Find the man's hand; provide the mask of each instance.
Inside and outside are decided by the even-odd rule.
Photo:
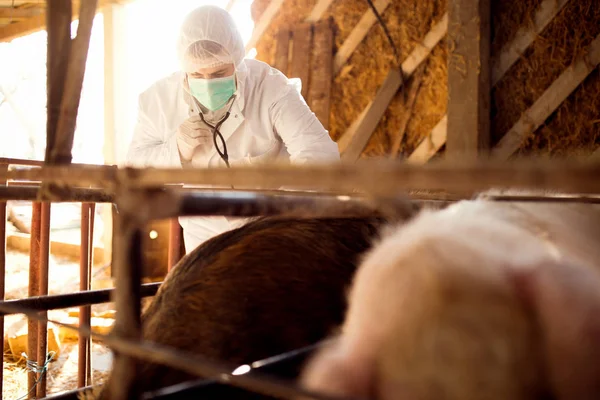
[[[179,127],[177,133],[177,144],[182,162],[190,163],[195,149],[200,146],[204,146],[210,143],[212,135],[211,129],[204,123],[198,115],[194,115],[183,122]]]

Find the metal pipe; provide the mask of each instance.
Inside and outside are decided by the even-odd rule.
[[[282,398],[309,398],[327,400],[334,400],[351,399],[312,392],[299,386],[292,381],[279,379],[265,374],[254,374],[254,376],[246,374],[237,375],[232,373],[238,365],[210,360],[200,355],[187,353],[178,349],[141,339],[131,338],[122,338],[123,334],[115,335],[114,331],[109,335],[99,334],[83,327],[77,327],[54,320],[48,320],[54,324],[76,331],[80,334],[97,338],[112,348],[116,355],[126,355],[131,358],[161,364],[194,375],[211,379],[224,384],[231,385],[255,392],[260,394]],[[38,320],[42,318],[38,313],[24,308],[0,304],[0,311],[4,312],[24,314],[30,318]],[[123,390],[122,383],[124,379],[128,379],[135,371],[131,370],[127,375],[119,374],[119,385],[111,385],[116,391]],[[119,363],[113,363],[113,373]],[[140,244],[139,233],[136,245]],[[108,395],[113,399],[112,393]],[[137,398],[135,395],[129,398]]]
[[[36,296],[39,294],[39,275],[40,253],[41,216],[41,203],[35,201],[32,205],[32,216],[30,242],[30,255],[29,278],[29,297]],[[28,361],[38,363],[37,348],[38,322],[30,318],[28,321],[28,342],[27,353]],[[36,381],[36,374],[32,371],[28,371],[28,398],[33,398],[37,392],[33,391]]]
[[[108,193],[104,190],[100,189],[80,188],[70,188],[66,197],[57,200],[53,199],[52,202],[83,202],[106,203],[113,203],[113,195]],[[11,182],[10,181],[8,186],[0,186],[0,199],[7,200],[32,201],[37,201],[41,186],[10,186]]]
[[[89,290],[89,255],[90,213],[90,206],[88,202],[81,205],[81,222],[80,263],[80,291],[85,291]],[[78,387],[84,387],[86,384],[87,368],[87,354],[88,338],[78,335]],[[82,306],[80,309],[79,322],[80,326],[90,327],[91,319],[91,306]]]
[[[181,233],[181,229],[178,218],[170,218],[169,237],[168,260],[168,272],[177,264],[181,257],[181,239],[182,241]]]
[[[288,194],[274,195],[257,194],[249,192],[239,192],[237,193],[179,193],[180,205],[177,215],[182,216],[211,215],[218,215],[248,217],[265,215],[294,214],[309,216],[313,215],[326,216],[370,215],[380,212],[382,206],[392,207],[400,209],[408,204],[410,200],[403,198],[377,201],[366,198],[343,196],[329,197],[306,195],[292,195]],[[151,210],[161,212],[169,211],[167,208]]]
[[[6,263],[6,243],[7,203],[4,201],[0,201],[0,300],[4,301],[5,295],[5,285]],[[0,400],[2,399],[3,387],[4,356],[1,361],[0,376]],[[3,339],[4,337],[4,316],[0,316],[0,334]],[[0,170],[5,171],[8,169],[8,164],[0,165]],[[4,340],[2,340],[1,349],[4,355]],[[7,181],[0,181],[0,184],[5,184]]]
[[[14,158],[0,157],[0,164],[12,165],[25,166],[29,166],[40,167],[46,165],[44,160],[40,160],[22,159]],[[71,163],[70,162],[69,166],[88,166],[93,164]],[[108,166],[103,164],[101,165],[94,165],[96,166]],[[115,166],[113,165],[107,165],[110,166]]]
[[[51,203],[45,201],[41,206],[40,258],[39,269],[39,296],[44,296],[48,294],[49,274],[49,258],[50,236]],[[46,321],[39,321],[38,328],[38,346],[37,355],[38,363],[43,365],[47,356],[47,325]],[[45,397],[46,393],[47,379],[47,375],[43,370],[38,377],[39,382],[37,388],[37,398]],[[47,311],[41,314],[47,316]]]
[[[131,214],[126,210],[121,210],[115,221],[117,236],[114,241],[114,270],[116,281],[115,300],[117,317],[113,331],[117,337],[132,341],[141,340],[142,336],[140,295],[139,290],[141,279],[142,264],[141,243],[141,233],[140,226],[136,224],[135,215]],[[115,400],[139,399],[139,389],[136,380],[136,374],[138,366],[138,360],[129,354],[122,354],[117,348],[114,353],[113,374],[119,377],[119,384],[110,386],[109,398]],[[130,193],[126,190],[121,196],[126,201],[130,201]]]
[[[89,242],[88,249],[89,258],[88,256],[88,269],[87,290],[91,289],[92,272],[94,249],[93,245],[94,237],[94,233],[95,213],[96,207],[95,203],[89,203],[90,207],[90,228],[88,238]],[[93,338],[89,337],[87,347],[87,364],[86,368],[87,372],[86,379],[88,384],[92,384],[92,371],[91,367],[92,363],[92,339]],[[91,326],[91,306],[89,306],[89,316],[87,319],[90,326]]]
[[[38,296],[20,299],[0,301],[0,308],[3,305],[12,306],[17,306],[29,309],[35,311],[45,311],[57,309],[62,309],[80,306],[90,304],[98,304],[110,302],[115,289],[102,289],[98,290],[91,290],[84,292],[80,292],[56,295]],[[140,293],[141,297],[150,297],[155,295],[162,282],[145,284],[140,286]],[[12,313],[4,313],[0,312],[0,316],[9,315]]]

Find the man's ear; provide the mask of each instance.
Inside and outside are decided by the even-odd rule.
[[[540,347],[547,381],[556,400],[583,400],[600,399],[600,259],[598,265],[588,266],[565,260],[553,260],[526,271],[510,271],[517,292],[531,312],[540,333]]]

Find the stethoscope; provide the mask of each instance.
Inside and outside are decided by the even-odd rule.
[[[228,159],[228,155],[226,143],[224,138],[219,129],[223,123],[227,120],[230,115],[230,111],[232,107],[235,100],[235,95],[232,96],[231,102],[227,111],[223,117],[218,121],[216,125],[213,125],[206,121],[200,109],[198,113],[203,123],[212,129],[213,142],[216,150],[219,155],[223,160],[228,168],[231,168]],[[223,151],[222,152],[217,143],[217,137],[219,138],[223,147]]]

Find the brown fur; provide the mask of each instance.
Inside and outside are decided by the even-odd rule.
[[[228,362],[238,365],[262,359],[314,343],[331,333],[333,328],[341,323],[346,305],[345,292],[357,267],[359,255],[369,248],[383,220],[379,218],[306,219],[282,217],[257,219],[240,228],[222,234],[202,244],[178,263],[168,276],[150,305],[143,313],[143,338],[215,360]],[[145,362],[140,367],[138,374],[141,390],[148,391],[194,378],[179,371]],[[118,377],[111,377],[108,384],[118,384]],[[106,390],[100,398],[108,398]],[[299,371],[290,371],[294,376]]]

